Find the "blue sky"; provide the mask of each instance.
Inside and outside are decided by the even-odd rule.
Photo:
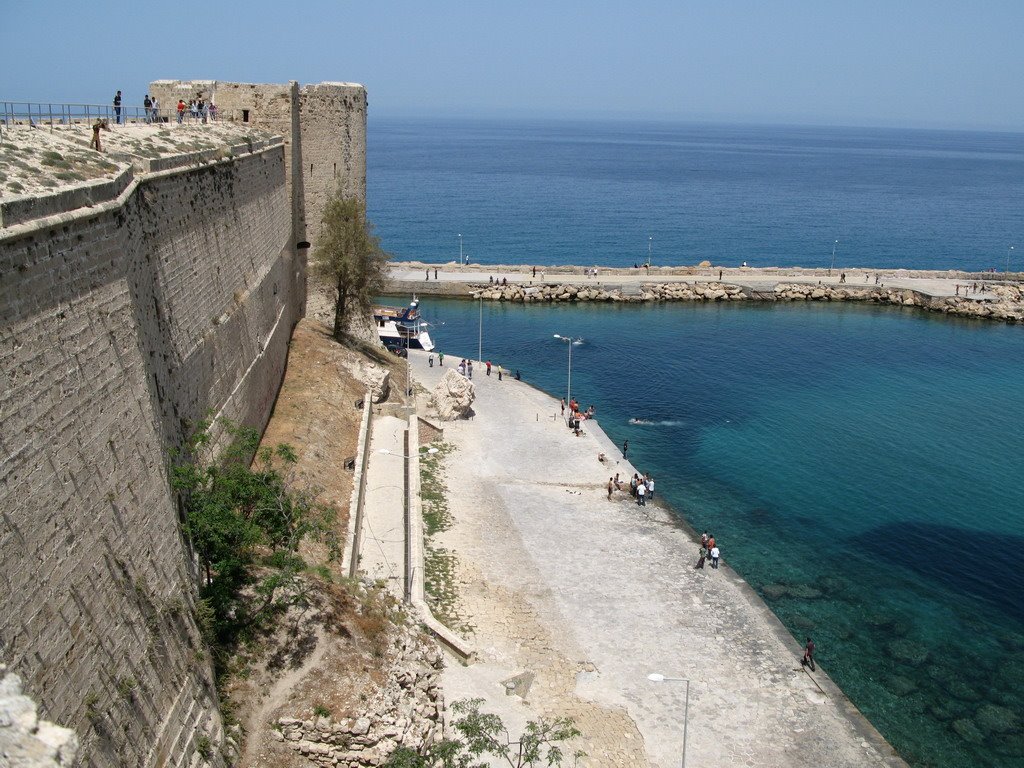
[[[205,78],[259,82],[344,80],[367,85],[372,115],[576,117],[604,117],[1024,130],[1024,101],[1020,93],[1024,64],[1024,0],[930,1],[735,0],[607,2],[414,2],[406,0],[322,0],[289,2],[197,0],[164,3],[45,0],[4,0],[0,99],[107,103],[118,87],[129,103],[141,103],[148,81],[161,78]]]

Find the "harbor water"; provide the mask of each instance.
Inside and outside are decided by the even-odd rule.
[[[831,304],[510,305],[429,298],[422,307],[437,345],[450,357],[476,356],[482,315],[483,355],[556,396],[567,394],[567,347],[553,333],[583,338],[572,350],[572,394],[585,406],[594,403],[602,429],[617,443],[629,438],[631,461],[656,476],[659,493],[692,528],[714,532],[726,561],[756,589],[800,643],[810,634],[828,674],[913,766],[1024,766],[1024,448],[1023,329],[998,323],[955,319],[905,308]],[[982,269],[1005,266],[1008,244],[1024,230],[1024,137],[1011,134],[604,124],[508,124],[398,121],[370,123],[369,210],[386,247],[403,259],[458,260],[458,233],[472,262],[623,265],[646,260],[650,243],[652,262],[827,266],[837,238],[837,266]],[[694,552],[680,552],[680,569],[691,566]]]

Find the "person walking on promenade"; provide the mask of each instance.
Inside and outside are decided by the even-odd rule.
[[[654,500],[654,480],[653,476],[648,475],[646,484],[647,490],[647,498],[652,501]]]
[[[628,451],[629,441],[628,439],[624,440],[624,441],[622,449],[623,459],[626,459]]]
[[[607,487],[608,498],[609,500],[612,498],[612,494],[615,488],[614,480],[610,476]]]
[[[143,105],[144,109],[144,119],[147,124],[152,122],[152,102],[150,98],[149,94],[145,94]]]
[[[485,364],[486,368],[486,376],[490,376],[491,374],[491,370],[492,366],[491,361],[487,360]]]
[[[430,353],[428,357],[428,367],[433,367],[434,361],[434,357],[433,353]]]
[[[439,351],[438,355],[439,367],[443,367],[444,353]]]
[[[713,534],[708,537],[707,546],[709,553],[714,547],[715,549],[716,543],[715,538]]]
[[[430,277],[430,271],[429,269],[425,269],[426,273],[425,281],[429,281]]]
[[[155,95],[151,97],[151,113],[152,117],[151,122],[155,123],[159,123],[161,120],[159,114],[159,100]]]
[[[713,546],[710,551],[711,560],[713,569],[718,569],[719,563],[720,551],[717,546]]]
[[[637,500],[638,506],[646,506],[646,489],[645,485],[641,479],[638,483],[636,492],[637,494]]]
[[[186,107],[185,103],[183,99],[179,99],[176,107],[177,117],[177,122],[179,125],[182,124],[185,112]]]
[[[438,271],[436,267],[434,270],[434,279],[437,280],[438,278]]]
[[[699,549],[699,558],[697,562],[694,567],[696,569],[704,569],[705,563],[707,556],[707,549],[702,545]]]
[[[561,415],[564,421],[564,416],[566,404],[564,399],[563,397],[560,401]]]
[[[497,365],[497,372],[498,380],[502,382],[503,374],[503,370],[501,364]]]
[[[118,89],[113,99],[113,107],[115,115],[116,124],[122,124],[122,92]]]
[[[812,671],[816,671],[816,668],[813,656],[815,649],[815,645],[813,641],[810,637],[807,637],[804,653],[801,662],[802,666],[809,666]]]
[[[468,360],[466,368],[467,374],[468,379],[472,380],[473,376],[473,364],[472,360]]]
[[[723,270],[720,269],[719,272],[718,278],[719,282],[721,282],[723,275]]]

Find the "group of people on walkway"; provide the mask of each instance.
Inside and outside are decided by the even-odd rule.
[[[592,403],[586,411],[581,411],[578,401],[574,398],[570,398],[568,405],[570,413],[567,423],[577,437],[585,433],[581,430],[581,421],[594,418],[596,412]],[[564,398],[560,400],[561,414],[565,420],[566,402]]]
[[[986,291],[986,287],[984,283],[980,284],[975,282],[970,284],[955,284],[955,295],[961,295],[961,290],[963,291],[962,295],[966,296],[972,293],[977,294],[977,293]]]
[[[177,115],[177,121],[180,125],[185,118],[186,109],[192,120],[201,119],[202,123],[215,122],[217,118],[217,108],[215,104],[211,103],[207,104],[204,99],[192,99],[187,106],[183,99],[179,99],[176,109]]]
[[[188,115],[192,120],[200,120],[204,123],[216,121],[218,116],[217,106],[213,102],[208,103],[203,99],[198,97],[187,103],[181,98],[174,109],[177,116],[177,121],[180,125]],[[160,113],[160,103],[158,97],[147,93],[144,97],[142,117],[146,123],[159,123],[169,121],[169,116],[163,118]],[[113,110],[116,124],[124,124],[122,91],[118,90],[113,98]]]
[[[461,359],[456,369],[459,374],[471,380],[473,379],[473,361],[470,359]],[[492,375],[492,367],[496,372],[498,380],[502,381],[505,371],[500,364],[494,364],[489,360],[484,363],[487,377]],[[443,352],[438,352],[437,356],[439,365],[442,368],[445,356]],[[434,355],[432,351],[428,356],[428,366],[433,368],[434,362]],[[519,370],[515,370],[515,380],[521,380],[521,375]]]
[[[629,483],[630,494],[635,499],[638,506],[646,506],[647,501],[654,499],[655,487],[654,477],[649,473],[640,474],[635,472]],[[623,484],[620,480],[618,472],[614,477],[609,478],[607,489],[609,500],[615,490],[623,491]]]
[[[696,569],[704,569],[706,559],[711,559],[711,567],[716,570],[719,566],[720,550],[715,539],[714,535],[704,531],[701,537],[701,543],[699,553],[699,558],[695,566]]]

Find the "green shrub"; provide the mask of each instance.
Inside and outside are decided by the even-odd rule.
[[[257,431],[229,423],[224,426],[230,441],[219,461],[208,461],[203,458],[210,444],[209,424],[201,424],[172,468],[172,482],[182,499],[185,512],[185,529],[199,559],[204,582],[197,607],[197,621],[207,642],[214,648],[215,660],[230,652],[240,638],[261,627],[270,616],[305,598],[295,576],[306,567],[296,550],[305,536],[327,541],[332,552],[338,551],[333,530],[335,510],[318,502],[314,493],[296,486],[288,474],[298,460],[292,447],[285,445],[260,449]]]

